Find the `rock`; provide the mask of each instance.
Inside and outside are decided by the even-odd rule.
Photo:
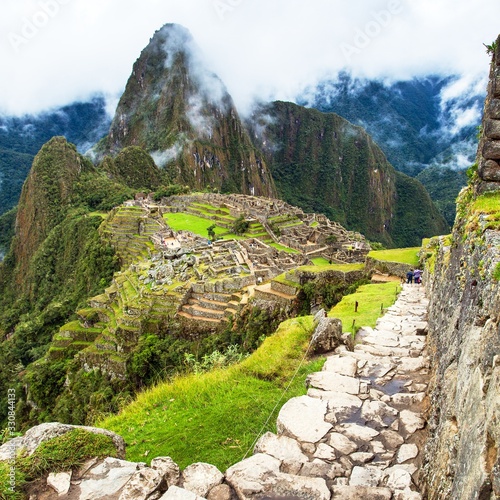
[[[60,496],[67,494],[71,486],[71,480],[72,472],[63,472],[61,473],[50,473],[47,478],[47,485],[53,489],[54,489],[56,493]]]
[[[224,476],[215,466],[205,463],[195,463],[185,468],[182,474],[182,482],[183,488],[196,494],[201,497],[205,497],[212,488],[222,483]]]
[[[484,144],[482,152],[484,158],[490,160],[499,160],[500,158],[500,142],[494,141],[486,141]]]
[[[229,485],[225,484],[220,484],[211,489],[207,497],[207,500],[233,500],[233,494],[232,490]]]
[[[311,462],[308,462],[303,465],[300,471],[299,476],[316,477],[321,477],[325,479],[332,479],[339,476],[343,475],[344,471],[341,465],[337,464],[333,464],[327,463],[319,459],[315,459]]]
[[[362,486],[351,486],[334,486],[332,500],[338,499],[339,500],[358,500],[362,499],[367,500],[391,500],[392,496],[391,490],[387,488],[382,488]]]
[[[407,461],[416,457],[419,452],[418,447],[414,444],[404,444],[399,448],[396,459],[398,463],[403,463]]]
[[[342,333],[342,324],[340,320],[336,318],[322,317],[324,318],[319,318],[318,324],[312,336],[311,345],[312,352],[321,354],[333,351],[338,346],[341,341]]]
[[[401,410],[399,417],[401,422],[405,428],[408,434],[413,434],[417,430],[422,429],[425,425],[425,420],[418,414],[409,410]]]
[[[358,448],[357,444],[352,441],[348,438],[342,434],[334,432],[330,434],[329,441],[330,446],[337,450],[343,454],[348,455],[356,451]]]
[[[329,391],[325,391],[318,389],[309,389],[307,394],[311,397],[321,399],[327,402],[328,412],[335,415],[336,420],[342,420],[350,417],[360,409],[362,405],[362,401],[356,396],[346,393]]]
[[[391,398],[393,404],[398,405],[405,405],[410,406],[415,404],[420,403],[424,400],[425,396],[424,391],[419,393],[400,393],[394,394]]]
[[[265,498],[267,493],[273,496],[307,498],[313,500],[330,500],[330,492],[324,479],[299,476],[279,472],[279,460],[264,454],[257,454],[230,467],[226,472],[226,480],[234,489],[240,499]]]
[[[85,473],[78,487],[79,491],[79,499],[84,500],[99,500],[108,496],[116,495],[137,472],[139,464],[109,457],[102,462]]]
[[[354,440],[369,441],[375,437],[379,435],[379,432],[372,428],[352,423],[342,424],[339,427],[342,433],[349,438]]]
[[[400,364],[397,369],[397,372],[402,374],[405,373],[409,373],[413,372],[413,373],[425,368],[428,368],[429,364],[428,360],[422,356],[417,357],[403,357]]]
[[[317,447],[317,449],[314,455],[314,457],[319,459],[331,461],[335,460],[336,458],[335,450],[330,446],[324,443],[320,443]]]
[[[394,500],[422,500],[422,496],[420,493],[410,490],[412,489],[406,488],[405,490],[401,491],[395,491],[394,496]]]
[[[354,486],[358,485],[361,486],[377,486],[381,480],[383,476],[383,472],[379,468],[371,466],[355,466],[352,470],[351,475],[349,479],[349,485]]]
[[[36,450],[41,443],[55,438],[61,436],[74,429],[81,429],[96,434],[102,434],[108,436],[112,439],[116,449],[116,453],[119,458],[125,457],[125,443],[122,437],[117,434],[107,430],[93,427],[69,425],[55,422],[41,424],[31,428],[21,437],[14,438],[4,445],[0,446],[0,461],[9,460],[11,451],[14,446],[18,450],[23,449],[29,457]]]
[[[119,500],[145,500],[151,496],[160,486],[163,480],[163,474],[157,470],[149,468],[144,468],[139,470],[132,476],[123,489],[119,497]]]
[[[381,401],[370,401],[368,400],[363,403],[361,410],[361,417],[367,421],[372,421],[383,427],[388,427],[394,420],[398,416],[398,411]]]
[[[203,498],[190,491],[184,489],[177,486],[173,485],[167,491],[164,495],[160,497],[160,500],[204,500]]]
[[[331,372],[317,372],[308,376],[306,383],[308,386],[327,391],[342,392],[354,395],[359,394],[360,383],[359,379]]]
[[[260,438],[255,447],[254,453],[265,453],[279,460],[288,462],[304,463],[308,461],[308,458],[301,450],[300,444],[294,439],[284,436],[277,436],[271,432],[267,432]]]
[[[369,462],[374,459],[374,454],[369,452],[357,452],[351,454],[350,457],[353,463],[359,463],[363,464]]]
[[[483,180],[488,181],[496,182],[500,181],[500,166],[498,162],[490,159],[489,160],[483,161],[481,163],[478,170],[479,175]]]
[[[165,481],[166,481],[167,486],[178,485],[180,484],[180,469],[178,465],[169,457],[159,457],[152,459],[150,467],[161,472]]]
[[[412,483],[412,478],[410,473],[406,469],[396,467],[392,467],[387,477],[386,482],[386,486],[394,490],[396,489],[403,490],[410,487]]]
[[[489,119],[484,121],[484,133],[487,138],[494,139],[500,139],[500,121],[498,120],[493,120]]]
[[[355,358],[345,357],[336,355],[327,357],[326,361],[322,369],[324,371],[334,372],[343,375],[351,377],[355,377],[357,372],[357,361]]]
[[[287,434],[301,441],[315,443],[322,439],[328,431],[332,428],[331,424],[325,422],[324,418],[327,412],[327,406],[326,402],[307,396],[300,396],[291,399],[282,407],[278,415],[277,422],[278,434]]]

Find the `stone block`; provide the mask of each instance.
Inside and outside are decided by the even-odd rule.
[[[485,181],[500,182],[500,165],[497,161],[491,160],[482,161],[479,168],[478,173],[479,177]]]
[[[487,141],[484,145],[482,150],[482,154],[485,159],[488,160],[500,160],[500,141]]]
[[[492,99],[489,106],[488,112],[491,119],[500,120],[500,99]]]
[[[484,128],[484,133],[487,138],[492,139],[500,139],[500,120],[492,119],[488,119],[485,121]]]

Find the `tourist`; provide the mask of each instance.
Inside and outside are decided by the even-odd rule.
[[[407,279],[407,283],[410,284],[414,281],[413,280],[414,275],[412,270],[408,271],[406,275]]]
[[[413,271],[414,281],[416,284],[420,284],[421,282],[421,275],[422,271],[418,269],[416,269]]]

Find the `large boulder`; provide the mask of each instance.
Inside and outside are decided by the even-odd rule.
[[[96,434],[104,435],[111,438],[116,448],[116,456],[119,458],[125,458],[125,443],[122,437],[115,433],[107,430],[93,427],[69,425],[56,422],[41,424],[30,429],[21,437],[14,438],[4,445],[0,446],[0,461],[7,461],[11,457],[13,449],[22,450],[29,456],[33,454],[40,444],[47,441],[63,435],[75,429],[79,429]]]

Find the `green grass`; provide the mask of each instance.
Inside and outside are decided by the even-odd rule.
[[[311,259],[314,265],[319,266],[327,266],[331,265],[329,260],[324,258],[325,257],[319,257]]]
[[[472,204],[472,211],[485,214],[490,214],[500,212],[500,192],[488,192],[476,198]]]
[[[214,224],[212,220],[186,213],[168,213],[163,216],[169,226],[175,231],[184,230],[190,231],[202,237],[208,238],[207,228]],[[227,233],[228,230],[217,225],[214,229],[215,234]]]
[[[27,457],[20,455],[15,459],[16,479],[15,492],[9,492],[9,465],[5,462],[0,463],[0,498],[16,500],[23,498],[21,491],[25,482],[35,480],[47,472],[59,472],[68,470],[82,465],[87,459],[95,457],[102,458],[109,456],[116,457],[116,449],[111,438],[100,434],[95,434],[79,429],[75,429],[63,435],[42,443],[31,456]]]
[[[287,246],[277,243],[273,242],[268,245],[282,251],[293,254],[299,254],[300,252]]]
[[[214,224],[214,221],[201,217],[185,213],[168,213],[163,215],[164,218],[169,226],[176,231],[185,230],[190,231],[202,237],[208,238],[207,228]],[[227,228],[220,227],[215,224],[214,232],[218,236],[224,235],[223,239],[246,239],[246,237],[230,233]]]
[[[300,271],[311,272],[315,273],[332,270],[333,271],[349,272],[354,271],[359,271],[364,269],[364,264],[352,263],[354,264],[330,264],[301,266],[296,269]]]
[[[419,262],[418,253],[421,247],[409,247],[411,248],[406,248],[372,251],[367,256],[379,261],[394,262],[399,263],[408,264],[412,266],[418,266]]]
[[[391,306],[395,301],[401,285],[397,282],[389,282],[380,284],[369,284],[359,287],[357,291],[353,294],[345,296],[341,301],[330,310],[327,316],[338,318],[342,321],[344,332],[349,332],[353,333],[358,328],[364,326],[374,327],[378,318],[382,315],[382,309]],[[358,312],[355,312],[355,302],[358,302]],[[355,319],[355,325],[352,324]]]
[[[266,339],[259,349],[239,364],[198,375],[180,376],[170,383],[163,383],[139,395],[136,400],[117,415],[100,422],[99,426],[115,431],[124,437],[127,443],[127,456],[129,460],[146,461],[156,456],[169,456],[183,468],[192,463],[199,461],[214,464],[222,471],[243,458],[248,451],[251,455],[254,442],[265,431],[275,431],[276,416],[286,399],[306,393],[304,381],[307,374],[321,369],[323,359],[301,365],[313,328],[313,318],[309,316],[289,320],[282,323],[274,335]]]

